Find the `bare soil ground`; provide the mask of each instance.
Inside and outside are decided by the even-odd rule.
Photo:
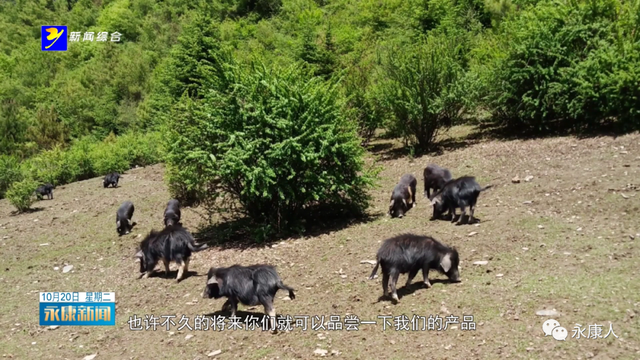
[[[634,134],[616,138],[602,137],[579,140],[571,137],[524,141],[482,141],[437,155],[412,158],[395,156],[397,145],[388,140],[376,140],[371,149],[383,169],[379,188],[374,190],[373,220],[312,237],[293,238],[266,245],[214,247],[195,254],[190,264],[191,276],[179,283],[175,282],[176,266],[172,264],[173,278],[155,277],[138,280],[139,271],[133,255],[140,240],[150,230],[162,227],[162,213],[169,196],[163,181],[163,165],[127,171],[117,189],[103,189],[99,178],[57,187],[54,200],[35,203],[36,212],[16,215],[7,200],[0,200],[0,353],[4,359],[78,359],[97,353],[96,359],[206,359],[214,350],[222,350],[215,358],[272,359],[314,358],[316,349],[328,350],[326,356],[353,359],[473,359],[480,358],[585,359],[640,359],[640,280],[640,223],[637,216],[640,203],[640,135]],[[197,315],[218,314],[224,301],[201,299],[208,267],[266,263],[275,264],[285,283],[296,289],[296,300],[282,300],[286,294],[279,291],[275,306],[279,315],[330,316],[352,314],[365,321],[377,320],[377,325],[360,325],[359,331],[315,330],[298,328],[275,335],[259,330],[200,331],[183,329],[130,331],[128,321],[132,315],[174,315],[176,325],[183,315],[190,318],[189,326]],[[432,289],[421,287],[421,273],[409,289],[401,288],[399,305],[381,297],[381,279],[366,280],[373,266],[360,260],[373,260],[381,241],[404,231],[430,235],[460,250],[462,283],[435,282],[446,277],[431,271]],[[481,194],[476,212],[479,224],[457,226],[446,221],[430,221],[431,208],[424,198],[402,220],[384,217],[392,187],[403,173],[415,174],[422,194],[422,170],[430,161],[449,168],[455,176],[474,175],[482,186],[491,183],[496,187]],[[38,326],[38,295],[40,291],[116,291],[117,305],[116,327],[60,327],[54,330]],[[383,326],[379,316],[453,316],[474,315],[476,331],[462,331],[459,323],[441,331],[407,331]],[[134,201],[136,228],[127,236],[117,237],[114,214],[119,204],[128,199]],[[570,333],[565,342],[543,335],[542,324],[547,318],[535,315],[541,309],[554,309],[560,314],[554,317]],[[585,328],[598,323],[606,336],[611,325],[618,338],[578,339],[571,337],[576,323]],[[194,232],[203,222],[198,209],[184,209],[183,224]],[[260,315],[264,309],[240,306],[241,314]],[[71,273],[61,273],[65,264],[75,265]],[[472,265],[479,260],[488,260],[488,265]],[[522,181],[516,184],[511,181],[517,174]],[[403,286],[407,275],[402,275],[398,285]]]

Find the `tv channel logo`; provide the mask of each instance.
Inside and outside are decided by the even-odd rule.
[[[67,26],[49,25],[41,26],[41,51],[67,51],[68,46],[67,37]]]
[[[115,326],[115,292],[41,292],[39,299],[39,325],[45,326]]]

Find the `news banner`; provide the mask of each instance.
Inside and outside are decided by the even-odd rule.
[[[40,326],[115,326],[115,292],[40,292],[39,297]]]
[[[444,331],[450,329],[477,330],[473,315],[463,315],[462,317],[451,315],[443,317],[436,315],[423,316],[417,315],[380,315],[374,320],[362,320],[356,315],[348,314],[344,316],[336,315],[277,315],[276,326],[280,331],[291,331],[295,329],[317,331],[356,331],[365,325],[380,325],[383,331],[391,330],[402,331]],[[115,292],[41,292],[39,296],[40,308],[40,326],[115,326]],[[131,331],[154,331],[160,329],[180,331],[184,330],[199,331],[267,330],[271,327],[269,317],[265,315],[249,315],[242,318],[237,316],[226,317],[221,315],[209,316],[199,315],[191,318],[184,315],[163,315],[158,316],[146,314],[142,316],[132,315],[127,322]]]

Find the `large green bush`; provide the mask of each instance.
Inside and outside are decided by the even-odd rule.
[[[6,196],[11,204],[17,208],[18,212],[24,212],[30,209],[31,205],[35,202],[36,196],[35,198],[34,192],[39,184],[31,179],[27,179],[17,182],[13,183],[6,192]]]
[[[406,143],[423,150],[430,150],[440,130],[448,128],[461,119],[473,99],[464,68],[464,56],[461,38],[441,34],[427,36],[422,40],[415,43],[392,48],[385,56],[383,67],[383,75],[386,80],[381,84],[382,94],[380,99],[391,115],[391,130],[404,138]]]
[[[574,1],[543,1],[504,22],[488,62],[489,70],[485,73],[486,103],[497,122],[521,130],[532,131],[600,129],[604,121],[616,122],[619,127],[627,130],[639,127],[638,116],[640,109],[640,56],[640,46],[637,41],[639,3],[613,0],[596,0],[588,2]]]
[[[269,70],[262,66],[231,67],[218,82],[222,86],[210,90],[203,100],[195,101],[185,97],[174,114],[168,135],[168,149],[169,182],[172,189],[181,188],[205,200],[217,196],[212,190],[217,188],[224,193],[231,195],[230,200],[238,202],[246,214],[266,228],[278,231],[289,230],[300,225],[304,213],[316,205],[323,205],[362,211],[368,206],[367,190],[374,182],[374,173],[364,169],[363,152],[355,125],[342,115],[343,102],[336,85],[327,83],[316,77],[311,78],[296,67]]]

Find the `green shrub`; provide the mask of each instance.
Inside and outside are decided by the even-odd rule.
[[[26,171],[33,180],[42,183],[49,183],[56,185],[67,183],[75,180],[72,168],[67,167],[64,160],[65,152],[60,146],[56,146],[54,149],[41,152],[41,153],[29,159],[25,163]]]
[[[10,203],[17,208],[18,212],[24,212],[28,210],[35,201],[36,197],[35,198],[34,192],[38,186],[38,182],[28,178],[18,182],[14,182],[9,188],[6,193],[6,196]]]
[[[12,156],[0,155],[0,198],[4,198],[6,191],[10,187],[12,183],[22,180],[23,175],[22,174],[19,160],[15,157]]]
[[[109,141],[107,138],[106,140],[96,145],[92,150],[90,155],[96,175],[98,176],[113,172],[117,172],[121,173],[129,169],[129,165],[130,165],[128,157],[127,149],[121,147],[114,141]]]
[[[381,102],[391,115],[390,131],[395,134],[402,136],[408,145],[424,150],[430,150],[440,130],[448,128],[460,120],[469,106],[473,98],[465,75],[462,42],[460,38],[444,35],[428,35],[420,41],[391,49],[386,55],[383,67],[383,76],[386,80],[381,85]]]
[[[117,137],[116,146],[123,148],[126,153],[126,157],[129,163],[129,167],[142,166],[146,166],[157,163],[162,161],[164,152],[162,134],[159,132],[151,132],[147,134],[130,133]]]
[[[230,195],[228,201],[240,203],[245,214],[262,226],[263,234],[302,228],[303,213],[318,205],[331,206],[337,214],[339,208],[362,212],[368,205],[367,189],[374,183],[374,172],[364,169],[362,148],[354,124],[346,119],[342,111],[343,102],[336,85],[305,74],[296,67],[268,70],[264,66],[254,66],[246,68],[231,67],[217,83],[223,85],[210,91],[202,101],[184,97],[172,115],[168,133],[168,181],[172,190],[178,188],[195,195],[202,201],[208,201],[221,193]]]
[[[486,88],[486,103],[496,123],[527,132],[545,132],[557,130],[595,130],[601,128],[605,121],[616,123],[618,127],[628,130],[639,127],[638,116],[640,109],[638,84],[640,80],[640,58],[638,54],[640,47],[637,42],[637,15],[640,6],[638,2],[625,3],[615,0],[595,0],[586,2],[543,1],[504,22],[493,52],[485,82]]]

